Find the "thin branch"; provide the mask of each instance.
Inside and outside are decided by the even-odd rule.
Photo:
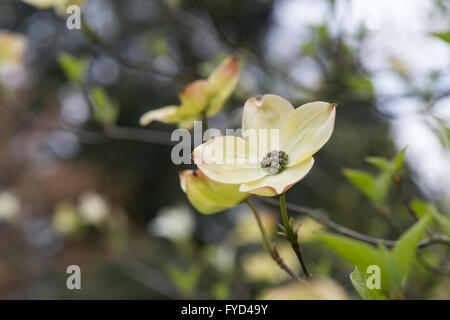
[[[396,245],[397,241],[374,237],[363,234],[338,224],[312,209],[288,203],[286,205],[287,209],[300,214],[305,214],[317,221],[325,225],[330,229],[338,233],[370,244],[377,245],[381,244],[387,247],[393,247]],[[422,241],[418,245],[419,248],[424,248],[432,245],[439,244],[450,246],[450,238],[444,235],[436,234]],[[260,197],[260,200],[272,206],[278,207],[278,201],[270,198]]]
[[[424,257],[422,253],[421,255],[420,251],[417,255],[417,259],[420,264],[426,269],[430,272],[440,275],[445,276],[450,276],[450,264],[449,266],[447,262],[446,265],[442,267],[436,266],[431,265]]]
[[[250,208],[254,215],[261,233],[264,245],[264,246],[270,255],[274,260],[280,267],[282,269],[291,276],[294,280],[301,281],[301,280],[285,263],[279,254],[279,253],[275,246],[271,243],[262,223],[259,213],[257,209],[250,199],[247,199],[246,202]]]
[[[49,121],[41,118],[30,110],[20,102],[16,100],[10,100],[11,110],[17,117],[21,121],[28,124],[35,123],[50,130],[61,130],[73,133],[80,138],[81,141],[87,143],[104,143],[110,139],[141,142],[170,146],[176,144],[176,141],[171,141],[171,136],[169,132],[159,131],[132,127],[112,126],[107,127],[103,130],[92,130],[75,127],[61,121]],[[82,90],[84,96],[91,108],[91,102],[85,91]]]
[[[275,73],[285,78],[286,82],[298,89],[310,95],[314,95],[315,91],[312,89],[299,83],[293,76],[281,68],[269,62],[256,50],[247,43],[235,41],[226,35],[218,20],[209,6],[204,1],[203,6],[210,19],[211,23],[207,23],[187,11],[168,7],[163,1],[159,1],[161,9],[165,12],[165,14],[176,22],[188,28],[195,30],[201,29],[209,32],[213,35],[226,47],[247,56],[268,73],[272,74]]]

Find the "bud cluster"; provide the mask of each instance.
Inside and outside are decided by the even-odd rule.
[[[288,156],[285,151],[278,150],[274,150],[272,151],[267,153],[265,157],[263,159],[261,163],[262,168],[266,170],[270,175],[274,175],[279,173],[284,169],[286,168],[288,161]]]

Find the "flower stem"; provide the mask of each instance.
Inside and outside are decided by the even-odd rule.
[[[298,240],[298,234],[296,229],[294,232],[293,228],[292,221],[290,223],[288,216],[286,208],[285,194],[283,193],[280,197],[280,208],[284,227],[286,231],[285,233],[286,239],[290,242],[293,249],[298,259],[307,280],[312,277],[307,268],[300,247]]]
[[[262,223],[259,213],[255,206],[249,198],[245,201],[250,208],[254,215],[261,233],[265,249],[269,252],[270,255],[281,268],[287,273],[295,280],[300,281],[301,279],[285,264],[283,260],[280,256],[276,248],[271,243]]]

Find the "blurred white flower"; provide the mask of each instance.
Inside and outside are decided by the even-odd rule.
[[[289,279],[288,274],[282,270],[266,251],[257,251],[259,252],[244,255],[242,259],[242,267],[247,279],[251,282],[262,282],[277,283]],[[281,244],[276,246],[280,255],[286,264],[295,272],[299,272],[299,266],[295,256],[290,245],[286,243]]]
[[[236,253],[235,249],[226,243],[222,243],[217,246],[211,246],[206,249],[206,257],[209,262],[210,263],[221,272],[229,272],[233,270],[236,258]]]
[[[184,206],[177,206],[175,207],[168,207],[162,208],[159,212],[157,216],[154,220],[150,222],[149,229],[151,232],[157,236],[164,237],[174,241],[181,240],[188,238],[192,234],[195,227],[195,223],[193,215],[191,211],[188,207]]]
[[[78,208],[81,218],[85,224],[98,225],[104,222],[107,218],[110,212],[110,207],[104,198],[96,193],[92,192],[87,192],[82,194],[79,201],[79,206]]]
[[[20,211],[20,201],[17,196],[13,193],[9,191],[4,191],[0,193],[0,221],[5,221],[10,222],[12,221],[19,215]]]
[[[237,214],[238,219],[237,224],[234,231],[235,238],[234,239],[238,241],[239,244],[259,243],[262,241],[261,234],[260,230],[253,214],[247,207],[243,207]],[[260,216],[261,220],[268,235],[272,235],[275,230],[277,222],[276,218],[272,212],[267,210],[260,210]]]
[[[271,288],[263,292],[259,299],[268,300],[348,300],[349,298],[343,287],[338,283],[331,279],[325,278],[316,278],[309,282],[291,283],[275,288]]]

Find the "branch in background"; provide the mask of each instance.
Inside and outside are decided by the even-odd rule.
[[[428,261],[426,261],[425,257],[419,252],[418,251],[417,257],[417,261],[426,269],[431,272],[439,275],[448,276],[450,275],[450,266],[447,262],[445,263],[447,264],[442,267],[434,266],[430,265]]]
[[[330,229],[338,233],[370,244],[377,245],[381,244],[387,247],[393,247],[396,245],[397,241],[368,236],[338,224],[334,222],[312,209],[300,206],[294,204],[286,203],[286,207],[287,209],[300,214],[305,214],[328,227]],[[439,234],[435,234],[427,239],[420,242],[418,246],[420,248],[424,248],[436,244],[441,244],[450,246],[450,238],[444,235]],[[278,201],[268,198],[260,197],[261,201],[272,206],[278,207]]]
[[[171,141],[171,134],[167,132],[131,127],[112,126],[106,127],[103,131],[97,130],[91,130],[74,127],[59,121],[50,121],[40,118],[35,113],[31,112],[28,108],[18,101],[11,101],[11,110],[19,119],[21,121],[28,124],[37,124],[50,130],[61,130],[73,133],[84,143],[104,143],[110,139],[150,143],[169,146],[174,145],[178,142],[175,141]],[[85,91],[83,90],[86,99],[91,109],[92,107],[91,102]]]
[[[172,18],[175,22],[193,30],[200,29],[207,31],[214,30],[213,34],[218,38],[223,45],[250,58],[258,65],[267,72],[272,74],[277,73],[286,79],[287,83],[309,95],[314,95],[315,91],[312,89],[299,83],[294,77],[284,70],[269,62],[256,50],[252,48],[249,44],[242,42],[236,42],[225,34],[219,22],[213,12],[206,3],[203,3],[203,7],[208,15],[212,23],[212,25],[203,21],[197,17],[186,11],[175,8],[168,7],[163,1],[159,1],[161,9],[165,12],[168,17]]]

